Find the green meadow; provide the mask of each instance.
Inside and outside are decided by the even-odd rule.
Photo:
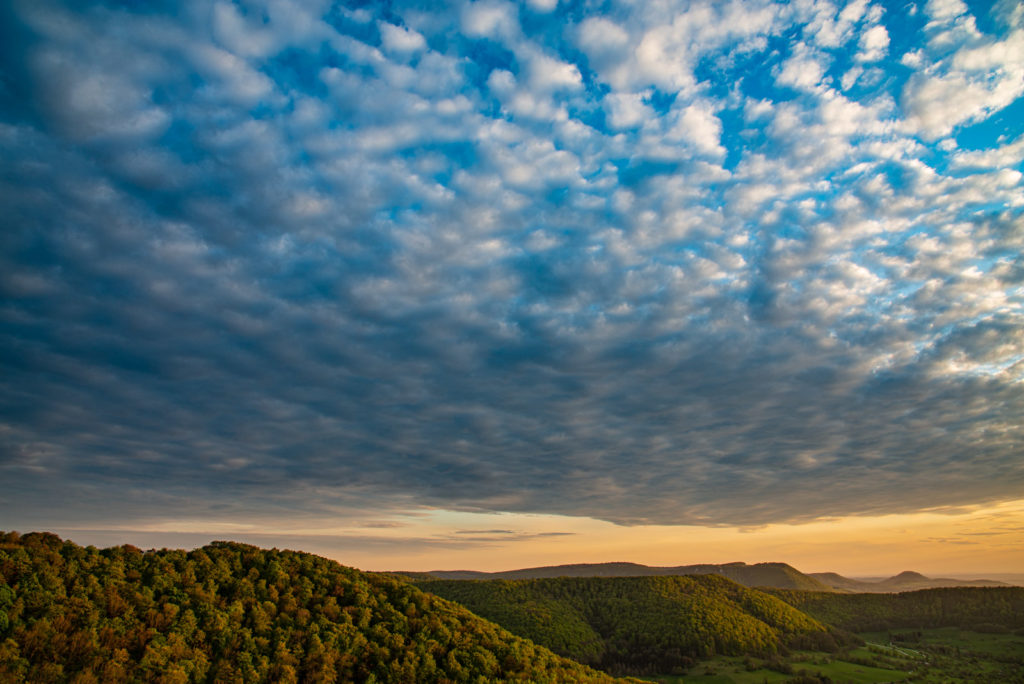
[[[986,682],[994,684],[1024,682],[1024,635],[1011,632],[997,633],[981,632],[953,627],[859,633],[866,645],[836,653],[796,652],[783,659],[762,660],[748,657],[719,657],[703,660],[682,675],[668,675],[650,678],[664,684],[694,683],[709,684],[727,684],[824,683],[878,684],[886,682],[911,682],[923,684],[948,684]]]
[[[771,663],[748,658],[722,657],[701,662],[684,676],[670,676],[655,678],[658,682],[670,684],[698,682],[706,684],[741,684],[786,683],[802,677],[812,677],[822,682],[826,676],[831,682],[849,682],[859,684],[905,681],[909,678],[908,672],[888,667],[877,667],[859,663],[850,662],[821,653],[800,653],[789,659],[774,663],[775,670],[768,667]]]

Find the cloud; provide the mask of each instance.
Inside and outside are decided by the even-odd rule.
[[[778,76],[778,84],[805,90],[814,90],[822,81],[826,68],[818,56],[800,49],[788,60],[787,60]]]
[[[406,27],[401,27],[382,21],[379,25],[383,44],[388,51],[399,53],[409,53],[421,51],[426,47],[426,42],[423,36],[417,32]]]
[[[644,102],[644,94],[621,94],[617,93],[606,96],[604,100],[607,109],[609,125],[615,129],[635,128],[652,119],[654,112]]]
[[[558,5],[558,0],[529,0],[528,3],[533,10],[543,13],[547,13],[553,11]]]
[[[424,507],[594,516],[622,523],[756,524],[978,503],[1019,495],[1022,378],[1020,138],[985,118],[1017,96],[1017,29],[981,35],[961,9],[932,6],[921,34],[888,42],[874,3],[807,9],[772,3],[643,5],[577,17],[569,7],[480,2],[434,11],[402,3],[353,11],[281,0],[259,4],[199,3],[184,13],[119,5],[21,4],[6,10],[0,160],[0,469],[10,488],[0,510],[13,525],[170,519],[183,508],[217,522],[296,516],[360,521]],[[443,543],[511,536],[473,529]],[[970,124],[981,143],[949,139]]]
[[[928,0],[925,9],[925,13],[935,21],[957,17],[962,15],[967,12],[968,8],[961,0]]]
[[[984,119],[994,112],[1005,107],[1024,94],[1024,30],[1017,29],[1000,39],[969,34],[969,38],[953,52],[934,62],[922,65],[905,85],[902,95],[902,106],[908,115],[907,122],[912,128],[928,139],[935,139],[948,134],[959,125]]]
[[[490,38],[502,40],[510,40],[517,36],[520,30],[515,8],[512,4],[493,0],[484,0],[479,2],[467,3],[462,10],[461,25],[463,30],[467,36],[477,38]]]
[[[890,42],[889,36],[884,26],[877,25],[872,27],[863,33],[859,42],[861,49],[857,56],[857,60],[866,62],[873,61],[878,61],[884,57]]]
[[[722,125],[715,113],[713,106],[707,102],[697,102],[677,109],[675,120],[671,125],[671,129],[666,137],[671,140],[685,141],[691,144],[700,152],[714,156],[722,155],[726,152],[720,143],[722,132]]]
[[[577,66],[551,57],[543,54],[535,53],[529,57],[529,79],[532,86],[545,91],[562,89],[575,90],[581,88],[581,76]]]

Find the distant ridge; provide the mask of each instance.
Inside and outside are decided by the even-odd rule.
[[[540,579],[562,577],[619,577],[704,575],[720,575],[747,587],[765,587],[811,591],[837,591],[831,585],[797,570],[786,563],[770,562],[749,565],[743,562],[662,567],[650,566],[626,562],[611,562],[591,564],[572,564],[529,568],[491,573],[465,570],[436,570],[427,574],[440,579],[471,580],[494,579]],[[399,573],[412,576],[423,573]]]
[[[809,577],[815,579],[837,591],[857,593],[894,593],[936,588],[973,587],[1006,587],[1011,585],[999,581],[984,579],[967,580],[947,578],[931,578],[914,571],[904,571],[894,576],[879,580],[861,580],[845,577],[834,572],[818,573],[809,573]]]
[[[915,571],[905,571],[886,579],[870,580],[849,578],[834,572],[804,573],[783,562],[706,564],[675,566],[650,566],[628,562],[608,562],[545,566],[495,572],[486,572],[467,570],[436,570],[428,572],[405,572],[395,573],[414,579],[486,580],[491,579],[539,579],[563,577],[631,577],[701,575],[713,574],[722,576],[748,587],[762,587],[808,591],[858,593],[895,593],[935,588],[968,587],[1004,587],[1013,585],[1001,581],[982,579],[931,578]]]

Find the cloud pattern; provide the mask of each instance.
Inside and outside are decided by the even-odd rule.
[[[7,486],[0,514],[21,525],[171,516],[354,516],[419,507],[592,516],[620,523],[744,525],[917,510],[1018,497],[1024,486],[1024,218],[1024,16],[1013,2],[975,10],[957,0],[918,3],[826,2],[472,2],[433,12],[420,4],[199,0],[183,3],[64,3],[45,1],[4,3],[0,55],[0,471]]]

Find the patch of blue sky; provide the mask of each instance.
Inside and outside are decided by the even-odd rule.
[[[651,108],[657,115],[662,116],[666,115],[670,110],[678,95],[678,93],[665,92],[656,88],[651,88],[649,94],[644,97],[643,102]]]
[[[567,109],[569,117],[578,121],[598,131],[606,134],[611,132],[611,128],[608,124],[608,118],[606,110],[599,103],[593,100],[598,100],[611,90],[605,85],[597,87],[596,92],[599,94],[584,106],[570,105]]]
[[[459,44],[458,53],[467,60],[463,68],[466,76],[470,84],[479,90],[486,90],[488,79],[495,70],[505,70],[518,77],[520,67],[514,52],[498,42],[485,38],[468,38],[460,36],[458,40]]]
[[[797,91],[787,88],[780,88],[777,83],[778,72],[783,61],[789,57],[794,46],[801,43],[802,27],[793,27],[779,35],[765,36],[765,48],[735,54],[734,45],[727,46],[721,50],[703,55],[694,69],[694,75],[712,96],[724,99],[730,96],[736,87],[744,95],[753,99],[780,102],[791,100],[799,96]]]
[[[321,100],[326,99],[328,95],[328,89],[320,75],[324,68],[337,68],[345,70],[359,69],[359,66],[351,64],[347,55],[336,51],[325,44],[321,44],[316,49],[289,47],[268,58],[262,71],[276,82],[292,91],[296,91]]]
[[[1015,2],[1001,2],[990,0],[964,0],[969,12],[972,16],[977,27],[981,31],[990,35],[1000,35],[1006,32],[1008,15],[1012,13]]]
[[[922,33],[929,20],[928,16],[923,10],[924,2],[885,2],[881,21],[889,36],[889,56],[896,61],[904,54],[920,49],[922,45]]]
[[[763,129],[753,128],[746,128],[743,108],[723,108],[716,114],[722,125],[722,132],[719,143],[726,149],[726,156],[722,163],[723,168],[733,172],[746,151],[755,147],[756,143],[752,139],[755,133],[759,132],[763,135]]]
[[[368,44],[379,44],[380,36],[375,20],[379,11],[381,17],[386,18],[389,13],[386,6],[382,7],[380,3],[355,0],[341,4],[333,4],[323,16],[323,20],[340,34],[346,35]]]
[[[991,114],[983,120],[961,126],[955,131],[953,136],[958,148],[966,150],[980,150],[991,149],[1016,140],[1024,133],[1024,96],[1017,98],[1007,106]],[[1020,164],[1016,168],[1022,168]]]
[[[674,175],[680,166],[679,162],[634,158],[615,161],[618,172],[619,185],[626,188],[634,188],[645,184],[654,177],[662,175]]]
[[[597,13],[604,14],[608,7],[603,10],[596,9],[590,0],[561,0],[551,11],[536,11],[530,3],[519,4],[518,19],[523,33],[532,40],[547,46],[564,58],[570,58],[576,52],[572,43],[572,27],[576,25],[585,17]]]

